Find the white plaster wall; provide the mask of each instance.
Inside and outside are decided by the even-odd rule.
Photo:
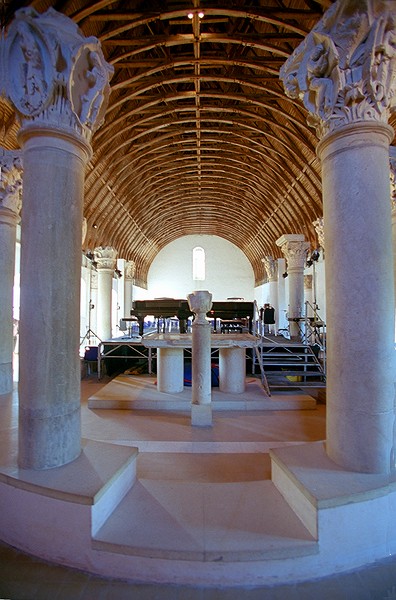
[[[217,236],[201,235],[203,236],[193,235],[180,238],[166,246],[153,261],[148,274],[148,295],[141,296],[141,288],[136,288],[136,299],[168,297],[175,298],[184,298],[194,290],[201,289],[211,291],[214,301],[221,301],[231,297],[240,297],[247,301],[253,301],[255,296],[254,285],[254,275],[252,267],[246,256],[233,244]],[[204,248],[206,261],[206,277],[204,281],[194,281],[192,277],[192,249],[197,246]]]

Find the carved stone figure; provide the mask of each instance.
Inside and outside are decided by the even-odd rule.
[[[16,10],[14,21],[10,25],[5,41],[1,40],[5,68],[1,85],[5,95],[15,106],[23,125],[28,125],[33,119],[36,125],[41,124],[80,135],[90,141],[92,134],[103,122],[110,90],[109,81],[114,70],[112,66],[105,62],[99,41],[93,37],[85,38],[75,23],[63,15],[51,9],[41,15],[31,8]]]
[[[289,97],[301,99],[309,112],[307,122],[315,128],[319,137],[351,122],[366,120],[388,122],[389,112],[396,106],[396,2],[392,0],[386,3],[375,0],[368,0],[358,3],[353,0],[346,0],[334,4],[300,46],[294,52],[281,69],[280,74],[284,84],[286,93]]]

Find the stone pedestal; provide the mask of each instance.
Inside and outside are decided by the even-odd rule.
[[[0,177],[0,290],[0,395],[11,392],[13,387],[13,349],[14,345],[13,334],[13,292],[15,261],[16,227],[20,219],[19,214],[21,206],[22,180],[22,164],[17,152],[3,151],[0,157],[1,172]]]
[[[95,260],[97,264],[98,284],[97,307],[97,334],[100,340],[103,341],[112,337],[112,282],[116,265],[116,261],[117,253],[115,249],[111,247],[99,247],[94,250]]]
[[[162,347],[157,349],[157,387],[158,391],[168,393],[179,393],[183,391],[184,385],[184,353],[183,348],[168,348]]]
[[[221,374],[219,382],[219,387],[220,391],[227,393],[242,394],[245,390],[246,368],[246,352],[244,348],[233,347],[231,348],[219,348],[219,373]]]
[[[195,316],[192,327],[192,425],[207,426],[212,425],[211,397],[211,327],[209,322],[207,321],[206,316],[212,305],[212,295],[206,291],[196,291],[187,296],[191,312],[192,311]]]

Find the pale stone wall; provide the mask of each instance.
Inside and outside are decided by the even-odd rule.
[[[254,275],[252,267],[244,254],[234,245],[220,237],[202,235],[204,236],[186,236],[175,241],[168,245],[158,254],[151,267],[148,276],[148,294],[146,298],[166,297],[181,298],[186,298],[191,291],[199,289],[207,289],[212,293],[214,301],[225,300],[229,297],[240,297],[247,301],[254,301]],[[192,249],[197,246],[204,248],[206,260],[206,277],[204,281],[194,281],[192,277]],[[139,288],[137,288],[135,299],[142,299]]]

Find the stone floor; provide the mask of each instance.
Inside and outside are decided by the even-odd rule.
[[[325,406],[320,404],[313,410],[245,412],[222,412],[214,414],[214,427],[208,429],[190,428],[188,417],[178,413],[118,410],[92,410],[88,408],[88,398],[99,391],[110,380],[97,381],[94,375],[82,381],[82,428],[84,437],[98,440],[139,446],[138,475],[155,477],[156,473],[180,479],[187,472],[197,480],[223,482],[235,480],[264,481],[270,477],[269,464],[266,448],[271,445],[322,440],[325,435]],[[103,600],[135,599],[144,600],[235,600],[297,600],[301,599],[342,600],[396,600],[396,558],[390,558],[357,571],[305,583],[254,588],[247,581],[244,588],[213,588],[143,584],[104,579],[39,561],[4,545],[0,545],[0,599],[21,600]],[[17,394],[0,397],[0,451],[3,456],[10,450],[17,431]],[[178,454],[178,474],[172,472],[173,456],[183,450],[183,455]],[[261,455],[258,462],[257,453]]]

